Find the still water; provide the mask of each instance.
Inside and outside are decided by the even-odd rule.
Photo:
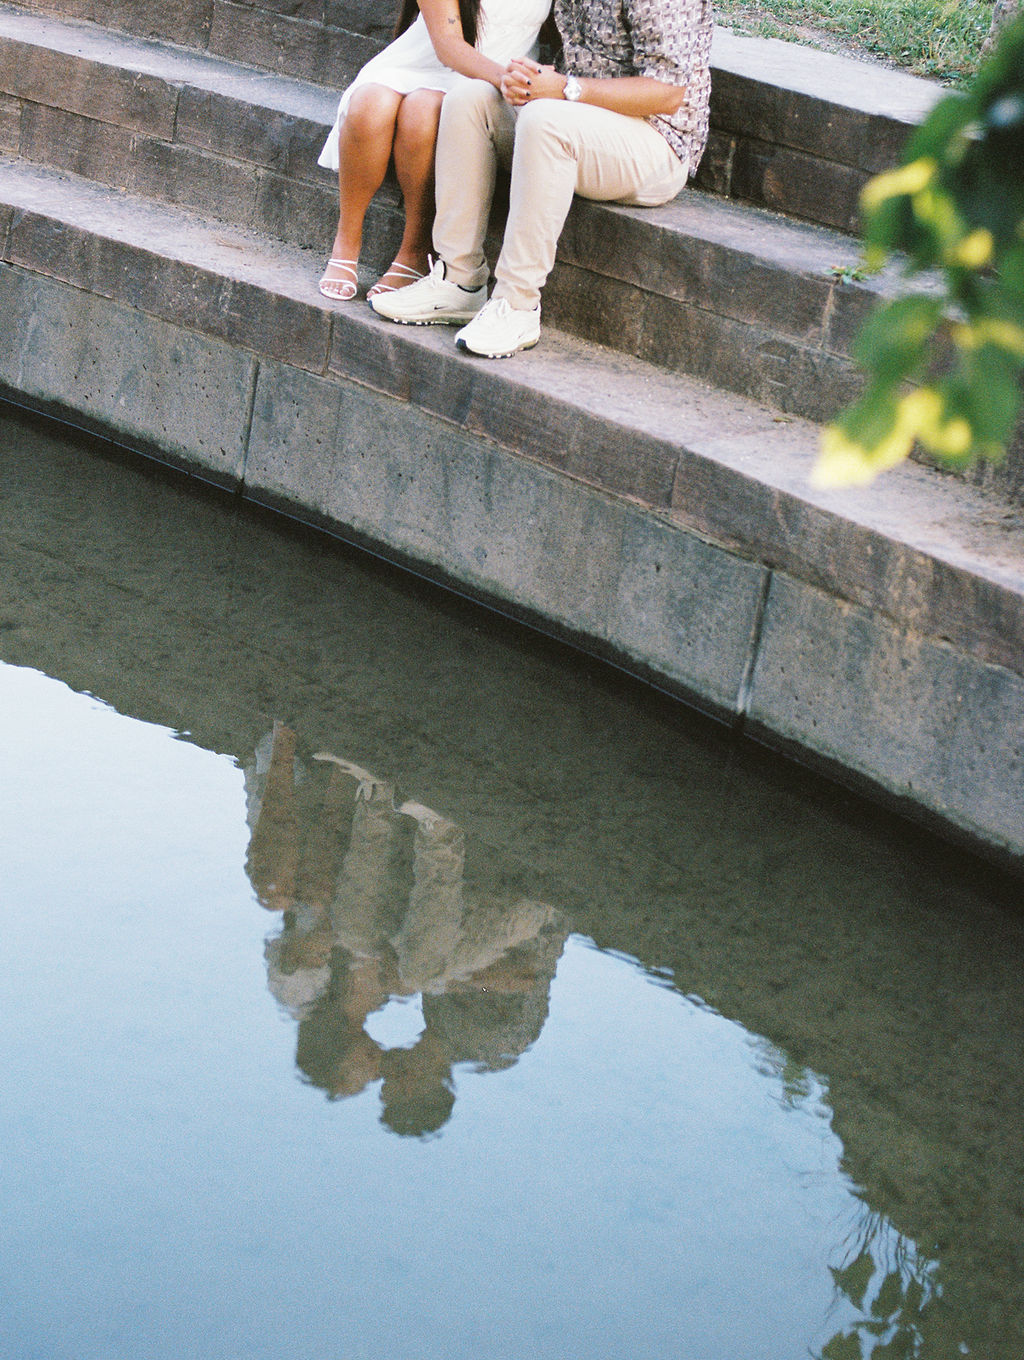
[[[5,1360],[500,1360],[1017,1360],[1024,1354],[1021,915],[1019,886],[753,750],[633,683],[370,561],[5,414],[0,423],[0,1008],[0,1355]]]

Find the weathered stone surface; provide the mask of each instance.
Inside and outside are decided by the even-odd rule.
[[[748,96],[780,114],[800,109],[802,101],[813,109],[823,103],[827,109],[820,137],[814,135],[813,124],[804,121],[807,138],[804,148],[842,159],[838,154],[844,142],[850,149],[850,165],[882,168],[872,155],[882,161],[895,145],[898,151],[907,132],[921,121],[944,91],[936,82],[889,70],[878,65],[780,40],[741,37],[718,27],[715,31],[712,51],[713,101],[724,95],[734,108],[742,103],[745,94],[738,88],[746,82]],[[891,126],[888,135],[882,127],[871,127],[873,146],[856,145],[861,133],[846,131],[857,127],[851,116],[858,114]],[[831,139],[829,151],[823,150],[823,138]]]
[[[327,251],[334,236],[338,217],[338,190],[325,173],[325,184],[317,185],[301,182],[267,171],[258,173],[252,220],[257,229],[278,238],[302,246]],[[375,214],[367,223],[368,235],[377,219]]]
[[[993,563],[1007,559],[1005,580],[978,572],[965,551],[943,559],[908,540],[921,509],[915,486],[927,473],[909,468],[905,486],[889,485],[884,514],[870,502],[878,488],[832,495],[824,504],[809,499],[804,479],[796,474],[787,490],[763,477],[764,464],[784,462],[790,428],[782,421],[769,433],[732,439],[730,467],[716,461],[714,443],[703,446],[703,457],[681,449],[672,503],[688,525],[852,603],[880,613],[917,634],[945,639],[981,660],[1024,673],[1024,597],[1011,561],[1019,557],[1018,535],[1012,520],[988,539],[987,555]],[[940,519],[929,529],[929,537],[941,536],[944,528]],[[742,472],[744,445],[750,445],[749,472]]]
[[[21,338],[18,345],[0,348],[0,385],[44,408],[70,413],[116,435],[123,441],[151,450],[221,481],[234,481],[242,475],[248,419],[257,364],[253,354],[168,324],[141,312],[14,268],[0,269],[0,305],[7,326]]]
[[[991,489],[995,494],[1004,497],[1014,505],[1024,507],[1024,421],[1020,421],[1014,438],[1010,442],[1004,458],[998,462],[979,461],[965,475],[972,484]],[[1018,528],[1024,529],[1024,515],[1018,512],[1012,519]]]
[[[22,104],[19,99],[0,93],[0,154],[17,154],[20,143],[20,135]]]
[[[373,396],[357,388],[266,365],[261,369],[246,476],[247,495],[311,508],[322,521],[430,567],[469,587],[647,664],[656,655],[661,676],[708,707],[733,711],[747,660],[761,586],[761,570],[647,515],[639,507],[607,498],[446,423],[432,420],[405,404]],[[403,454],[410,446],[418,451],[414,464]]]
[[[157,38],[200,49],[205,48],[210,26],[212,0],[132,0],[131,4],[111,5],[108,0],[19,0],[19,7],[39,13],[87,20],[146,38]]]
[[[136,156],[136,139],[130,131],[77,115],[35,104],[26,104],[22,116],[21,155],[29,160],[70,172],[118,188],[127,188]]]
[[[167,138],[173,135],[178,92],[160,78],[48,49],[38,44],[8,40],[0,42],[0,88],[27,101],[48,106],[133,130]]]
[[[187,85],[181,91],[175,140],[187,145],[272,169],[281,173],[308,179],[315,177],[314,169],[323,141],[323,132],[320,125],[240,99]]]
[[[832,100],[812,96],[765,81],[748,79],[718,70],[713,86],[712,121],[717,130],[809,153],[823,161],[832,161],[872,174],[892,166],[898,158],[909,131],[907,123],[853,108],[838,108]]]
[[[401,6],[396,0],[324,0],[324,16],[326,24],[342,29],[370,36],[383,43],[391,40]]]
[[[973,835],[983,826],[986,838],[1015,855],[1024,854],[1024,680],[1019,674],[974,660],[948,645],[896,627],[878,614],[843,603],[818,590],[776,573],[771,582],[751,692],[749,718],[758,731],[812,752],[830,764],[852,770],[899,799],[909,800]]]
[[[154,140],[137,138],[134,145],[134,159],[129,169],[128,189],[160,202],[184,205],[234,224],[251,225],[254,221],[256,189],[256,172],[253,166],[218,157],[212,166],[210,158],[193,148]]]
[[[330,317],[321,309],[190,264],[33,213],[23,213],[12,228],[4,257],[13,263],[103,297],[140,309],[175,324],[320,373],[325,366],[330,336]]]
[[[733,155],[729,195],[781,212],[785,212],[847,232],[856,232],[859,220],[859,194],[868,176],[863,171],[820,160],[806,153],[741,137]]]
[[[730,391],[744,394],[809,419],[828,419],[860,390],[861,381],[849,362],[822,349],[799,345],[761,326],[743,324],[694,307],[684,307],[654,293],[646,298],[637,355],[645,360],[675,370],[691,373]]]
[[[585,378],[571,361],[564,364],[564,380],[560,381],[561,364],[546,355],[547,389],[539,388],[534,376],[539,357],[524,355],[515,372],[497,371],[486,361],[474,361],[459,354],[451,344],[451,334],[414,337],[385,323],[367,326],[352,322],[343,312],[336,318],[329,364],[330,371],[411,403],[464,429],[596,484],[656,505],[668,507],[677,455],[671,442],[638,436],[624,402],[621,425],[587,412]],[[643,392],[634,392],[631,398],[640,406]]]
[[[873,279],[853,280],[847,283],[836,281],[826,329],[826,345],[830,350],[845,355],[851,355],[859,332],[873,311],[885,300],[886,294]]]
[[[727,198],[730,192],[732,167],[737,140],[735,136],[712,127],[709,131],[708,140],[696,174],[691,182],[696,188]]]
[[[322,24],[324,17],[324,0],[248,0],[252,8],[266,11],[273,14],[291,18],[298,18]]]
[[[623,537],[620,576],[607,627],[610,638],[623,638],[620,648],[645,668],[672,677],[700,695],[700,706],[733,714],[754,641],[756,622],[767,574],[763,567],[727,552],[656,517],[636,514],[629,517]],[[692,683],[700,676],[700,689]]]
[[[559,243],[559,259],[678,300],[695,303],[735,319],[765,325],[806,343],[820,343],[832,302],[834,280],[818,262],[822,254],[821,235],[791,227],[787,230],[767,213],[755,216],[691,190],[661,209],[632,209],[577,200]]]
[[[544,288],[542,306],[545,319],[575,335],[631,353],[639,353],[647,295],[635,286],[612,278],[595,276],[588,269],[559,261]]]
[[[340,89],[346,86],[357,71],[384,44],[369,37],[301,19],[278,15],[221,0],[216,0],[208,50],[231,60],[243,62]]]

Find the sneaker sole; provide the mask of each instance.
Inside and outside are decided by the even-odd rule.
[[[461,313],[442,309],[411,316],[394,316],[374,305],[379,295],[367,299],[368,304],[375,313],[385,319],[397,324],[418,325],[441,325],[464,326],[477,317],[480,307],[464,309]],[[394,290],[400,294],[403,290]],[[385,298],[393,295],[384,294]]]
[[[478,357],[494,359],[512,357],[518,353],[536,346],[539,342],[539,337],[528,340],[510,349],[498,351],[483,351],[474,349],[463,340],[457,338],[456,343],[457,348]]]
[[[420,326],[440,325],[457,326],[464,326],[476,316],[475,312],[454,316],[450,315],[409,318],[405,317],[394,317],[378,311],[375,307],[373,310],[384,319],[397,324]]]

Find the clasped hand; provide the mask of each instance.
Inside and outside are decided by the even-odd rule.
[[[565,77],[557,72],[553,66],[544,66],[528,58],[514,58],[509,62],[501,81],[500,90],[503,97],[510,106],[519,107],[540,98],[562,98],[565,81]]]

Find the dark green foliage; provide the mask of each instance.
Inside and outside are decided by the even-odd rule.
[[[937,274],[937,285],[887,303],[871,318],[858,338],[855,355],[869,376],[865,394],[827,429],[815,478],[824,485],[864,481],[907,456],[916,441],[939,459],[958,465],[980,456],[999,457],[1013,431],[1021,403],[1020,375],[1024,362],[1024,18],[1009,26],[967,93],[944,98],[908,143],[901,166],[870,181],[862,195],[867,261],[876,266],[894,252],[904,257],[907,279],[926,271]]]

